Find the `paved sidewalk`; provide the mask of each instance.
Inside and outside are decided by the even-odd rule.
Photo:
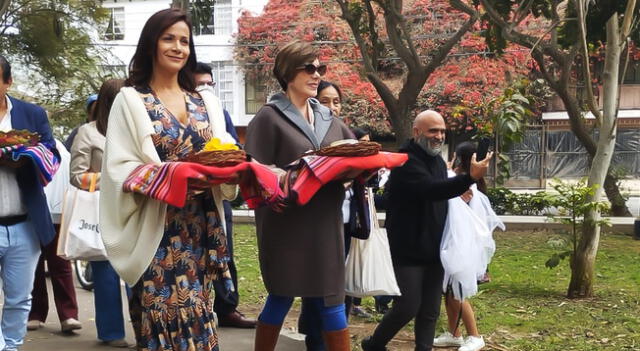
[[[96,338],[96,332],[94,318],[94,310],[93,293],[77,288],[76,291],[80,308],[79,318],[84,328],[70,335],[61,333],[50,284],[47,281],[49,289],[50,311],[45,327],[38,330],[28,332],[23,346],[20,351],[77,351],[96,350],[100,351],[117,350],[128,350],[108,347],[98,342]],[[220,351],[253,351],[253,344],[255,329],[219,328],[220,346]],[[277,351],[299,351],[304,350],[304,342],[281,334],[279,339]],[[126,323],[126,340],[133,345],[134,341],[133,331],[128,319],[127,303],[123,303]],[[124,289],[121,293],[126,297]]]

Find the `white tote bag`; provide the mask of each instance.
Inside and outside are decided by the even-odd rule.
[[[60,224],[63,205],[65,194],[70,185],[69,180],[69,171],[70,155],[62,143],[56,139],[56,147],[60,155],[60,165],[52,180],[44,189],[51,217],[54,224]]]
[[[371,225],[370,237],[366,240],[351,238],[350,250],[346,264],[346,280],[345,289],[347,295],[357,297],[385,295],[391,295],[396,296],[400,295],[400,290],[396,282],[386,230],[379,227],[378,220],[376,213],[372,190],[369,187],[367,192]]]
[[[105,248],[101,238],[98,222],[99,218],[99,202],[100,192],[95,190],[95,184],[97,176],[93,174],[89,191],[82,190],[72,186],[66,191],[63,207],[60,234],[57,250],[58,256],[68,260],[76,259],[74,260],[98,261],[107,259]]]

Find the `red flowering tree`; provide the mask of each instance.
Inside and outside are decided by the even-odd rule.
[[[378,135],[394,131],[399,142],[409,135],[415,111],[430,108],[441,111],[453,129],[471,128],[480,116],[474,112],[483,100],[488,100],[501,93],[509,83],[509,77],[515,78],[528,72],[530,66],[525,51],[507,50],[507,54],[499,58],[490,55],[480,34],[480,27],[469,14],[459,10],[460,6],[453,6],[446,0],[418,0],[406,2],[402,16],[406,24],[408,36],[422,67],[419,74],[425,79],[416,79],[385,30],[388,25],[384,8],[376,4],[360,7],[369,14],[360,13],[360,21],[366,17],[369,30],[354,41],[354,35],[349,23],[341,19],[345,14],[340,1],[332,2],[270,0],[259,17],[245,12],[239,20],[236,55],[237,60],[243,64],[248,78],[264,81],[272,92],[280,89],[271,74],[277,47],[294,39],[313,41],[319,48],[322,61],[329,63],[330,69],[326,79],[338,83],[345,93],[343,116],[352,126],[365,126]],[[357,15],[356,1],[352,1],[348,11],[353,16]],[[455,113],[455,106],[465,106],[466,114]],[[439,54],[439,63],[429,59]],[[465,7],[470,13],[475,10],[470,7]],[[451,39],[455,32],[460,38]]]
[[[262,14],[257,17],[246,11],[239,20],[239,29],[236,36],[237,46],[235,54],[237,60],[244,65],[247,78],[258,81],[266,85],[268,91],[274,92],[280,89],[272,74],[273,65],[278,47],[294,39],[299,39],[315,42],[319,49],[322,61],[328,63],[330,68],[325,79],[340,84],[345,96],[343,103],[343,116],[350,125],[367,127],[375,134],[390,134],[390,126],[386,117],[386,110],[372,85],[362,78],[354,62],[358,60],[357,50],[350,41],[350,33],[347,24],[337,18],[339,13],[335,5],[329,2],[272,0],[266,5]]]

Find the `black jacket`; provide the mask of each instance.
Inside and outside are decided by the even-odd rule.
[[[448,179],[445,161],[439,156],[429,156],[412,138],[401,147],[400,152],[408,153],[409,159],[403,166],[393,169],[385,189],[387,199],[387,215],[386,224],[393,262],[397,265],[421,265],[441,262],[439,253],[448,207],[447,200],[463,194],[473,182],[472,178],[465,173]]]

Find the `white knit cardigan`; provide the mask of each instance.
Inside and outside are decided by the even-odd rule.
[[[135,193],[124,193],[123,186],[125,179],[139,166],[145,164],[162,164],[151,137],[155,132],[145,106],[138,92],[133,87],[124,87],[116,97],[111,108],[102,165],[100,211],[100,229],[110,263],[125,282],[132,286],[137,282],[148,267],[158,248],[164,232],[167,205],[160,201]],[[227,143],[235,143],[233,137],[226,132],[224,116],[218,98],[208,92],[201,92],[210,121],[212,135]],[[235,196],[235,185],[232,191],[225,189],[224,195],[220,185],[212,188],[215,202],[224,228],[224,215],[222,203],[223,198],[228,199]]]

